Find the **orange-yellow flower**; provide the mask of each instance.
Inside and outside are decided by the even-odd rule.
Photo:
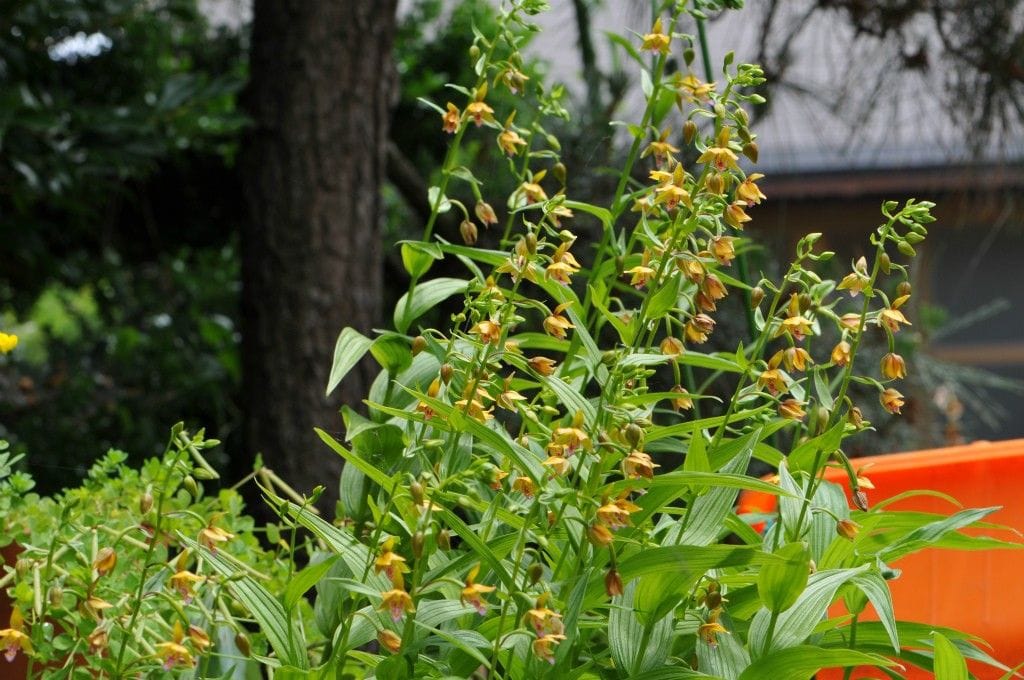
[[[209,524],[200,531],[199,538],[199,542],[211,551],[215,553],[220,543],[225,543],[235,537],[234,535],[218,527]]]
[[[673,154],[678,153],[679,149],[667,141],[671,129],[666,128],[662,132],[657,140],[649,143],[640,156],[645,157],[649,155],[654,155],[656,165],[661,166],[667,162],[675,160]]]
[[[535,608],[528,610],[524,617],[534,631],[536,635],[541,636],[555,628],[559,631],[561,630],[561,624],[559,620],[561,615],[550,609],[544,606],[542,601],[538,600]]]
[[[492,206],[484,201],[480,201],[475,204],[474,211],[477,218],[485,225],[492,225],[498,223],[498,219]]]
[[[831,361],[838,366],[843,367],[849,363],[851,356],[851,347],[849,343],[845,341],[840,341],[833,349],[831,353]]]
[[[512,156],[517,155],[519,151],[517,147],[526,145],[526,141],[515,131],[511,129],[504,129],[498,136],[497,142],[499,146],[507,155]]]
[[[620,596],[623,594],[624,588],[621,576],[616,569],[612,568],[606,572],[605,579],[605,584],[606,592],[609,597]]]
[[[526,476],[521,475],[515,479],[512,485],[513,491],[517,491],[527,498],[533,498],[535,491],[535,487],[532,479]]]
[[[542,465],[549,468],[555,476],[565,476],[571,469],[571,465],[567,458],[561,456],[551,455],[541,463]]]
[[[481,566],[477,565],[470,570],[465,582],[465,586],[462,590],[460,596],[460,601],[464,604],[469,603],[481,616],[486,613],[487,604],[483,599],[483,595],[494,591],[495,587],[475,583],[475,579],[479,572]]]
[[[757,380],[758,385],[766,389],[773,395],[784,391],[788,388],[782,373],[777,369],[771,368],[761,372]]]
[[[666,336],[661,342],[659,346],[661,353],[669,357],[674,358],[681,356],[685,350],[684,346],[681,340],[673,336]]]
[[[453,103],[449,102],[447,104],[447,110],[443,115],[443,128],[444,132],[451,134],[455,133],[458,129],[461,119],[461,113],[458,108]]]
[[[841,519],[837,522],[836,529],[838,534],[844,538],[853,541],[858,534],[860,529],[859,525],[851,520],[847,519]]]
[[[787,419],[796,420],[802,420],[806,415],[801,403],[795,399],[791,398],[780,402],[778,409],[780,416]]]
[[[543,376],[549,376],[553,374],[556,365],[555,361],[547,357],[541,356],[531,357],[527,362],[534,371]]]
[[[483,101],[474,101],[467,106],[466,112],[473,120],[478,127],[482,125],[484,121],[489,122],[493,122],[493,109]]]
[[[179,570],[170,577],[170,584],[179,594],[182,598],[185,604],[191,602],[194,592],[194,587],[199,583],[203,582],[206,579],[187,570]]]
[[[486,319],[480,321],[471,328],[470,332],[478,336],[481,341],[486,343],[495,344],[499,342],[501,335],[501,327],[497,322]]]
[[[99,576],[103,576],[113,570],[117,562],[117,556],[115,551],[109,547],[104,547],[98,551],[93,563],[93,568]]]
[[[610,530],[605,525],[598,523],[593,523],[588,528],[588,538],[595,546],[602,547],[606,547],[613,542],[614,537]]]
[[[395,655],[400,651],[402,643],[402,638],[392,631],[387,629],[383,629],[378,632],[377,639],[380,645]]]
[[[702,344],[707,341],[708,337],[713,331],[716,324],[713,318],[707,315],[702,313],[696,315],[689,320],[685,327],[686,340],[696,344]]]
[[[575,327],[562,313],[571,303],[562,303],[555,308],[551,314],[544,319],[543,326],[546,332],[554,337],[561,339],[566,338],[566,331]]]
[[[688,207],[692,207],[692,201],[689,192],[677,184],[670,183],[658,186],[655,190],[655,204],[659,205],[663,205],[665,209],[670,211],[675,209],[680,202]]]
[[[643,35],[641,49],[646,51],[657,52],[668,55],[671,36],[664,33],[664,31],[661,17],[658,17],[652,27],[650,33]]]
[[[881,361],[881,372],[884,377],[888,379],[901,379],[906,377],[907,373],[905,362],[900,355],[890,352],[883,357]]]
[[[787,371],[805,371],[807,364],[814,364],[813,360],[809,354],[805,349],[797,347],[790,347],[782,352],[782,363],[785,367]]]
[[[374,565],[374,569],[375,573],[384,573],[388,579],[394,581],[396,573],[407,573],[409,569],[404,558],[393,551],[394,543],[394,539],[388,539],[382,546],[381,552],[376,559]]]
[[[550,633],[539,637],[532,642],[532,649],[535,655],[551,664],[555,663],[553,646],[558,644],[567,637],[563,634]]]
[[[750,222],[752,218],[745,212],[744,208],[746,204],[744,201],[734,201],[725,208],[723,215],[726,223],[735,228],[742,230],[745,223]]]
[[[681,95],[685,96],[690,102],[697,102],[706,101],[711,93],[716,87],[716,83],[705,83],[691,73],[684,77],[680,77],[675,84]]]
[[[402,619],[404,613],[411,613],[415,611],[411,596],[403,589],[397,588],[382,593],[382,603],[380,608],[388,611],[392,619],[396,623]]]
[[[686,389],[679,385],[674,385],[670,391],[679,395],[671,399],[672,406],[676,411],[692,409],[693,405],[692,399]]]
[[[752,173],[737,187],[736,192],[737,197],[744,201],[749,205],[756,205],[767,198],[766,197],[755,182],[765,176],[760,173]]]
[[[728,296],[728,290],[719,278],[714,274],[708,274],[700,283],[701,291],[706,294],[708,298],[716,301]]]
[[[904,396],[898,391],[892,388],[886,388],[880,395],[880,402],[887,412],[894,414],[901,414],[901,409],[905,405]]]
[[[737,169],[738,156],[730,149],[726,147],[708,147],[699,157],[697,162],[702,164],[711,163],[716,170],[722,172],[728,169]]]
[[[172,640],[160,643],[155,646],[157,657],[162,660],[163,670],[169,670],[180,667],[190,667],[194,666],[195,662],[190,651],[180,643],[184,640],[184,633],[180,623],[176,621],[172,633]]]
[[[568,455],[572,455],[577,449],[582,447],[586,450],[590,450],[592,446],[591,440],[588,434],[580,428],[575,426],[569,427],[559,427],[554,430],[552,434],[552,442],[557,445],[563,446]]]
[[[716,236],[711,239],[710,247],[712,253],[717,261],[724,266],[729,266],[735,257],[734,238],[729,236]]]
[[[717,645],[717,635],[725,633],[728,633],[727,629],[717,621],[712,621],[701,624],[698,630],[699,638],[705,643],[713,647]]]
[[[901,324],[912,325],[906,318],[900,310],[894,307],[889,307],[881,310],[878,319],[878,324],[884,326],[894,333],[899,332]]]
[[[654,474],[654,469],[661,466],[654,463],[649,454],[634,449],[623,461],[623,470],[626,477],[632,479],[641,478],[652,479]]]
[[[5,659],[9,662],[13,661],[18,652],[21,651],[27,654],[32,652],[33,650],[29,636],[22,631],[22,617],[16,608],[11,615],[11,623],[10,627],[0,631],[0,647],[3,651]]]
[[[812,330],[811,326],[812,322],[804,316],[798,314],[782,320],[780,328],[777,335],[785,334],[789,334],[798,342],[803,340],[805,336],[811,334]]]
[[[597,510],[597,516],[599,520],[611,529],[615,530],[630,525],[630,515],[634,512],[639,511],[641,508],[623,497],[611,502],[606,503]]]

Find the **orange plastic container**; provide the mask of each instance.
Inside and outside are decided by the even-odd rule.
[[[1024,661],[1024,550],[956,551],[930,549],[904,558],[894,564],[903,571],[901,578],[890,581],[897,618],[959,629],[982,637],[992,647],[989,654],[1012,668]],[[987,520],[1017,529],[1024,528],[1024,439],[997,442],[980,442],[971,445],[857,459],[852,462],[857,469],[872,463],[867,475],[876,488],[868,493],[873,503],[910,490],[928,489],[942,492],[955,498],[965,507],[1003,506]],[[893,503],[889,508],[950,514],[957,509],[938,497],[919,496]],[[738,510],[742,513],[775,511],[775,498],[767,494],[743,493]],[[980,680],[1000,678],[1004,673],[972,663],[971,671]],[[888,677],[871,669],[857,669],[852,678],[883,678]],[[1021,542],[1019,534],[989,531],[985,534]],[[838,470],[830,470],[825,478],[843,484],[846,475]],[[817,675],[819,679],[841,679],[842,671],[825,671]],[[912,669],[909,678],[928,678],[932,675]],[[842,613],[841,603],[833,614]]]

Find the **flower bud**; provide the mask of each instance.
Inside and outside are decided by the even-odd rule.
[[[498,219],[492,206],[486,202],[480,201],[475,204],[474,211],[477,218],[486,226],[498,223]]]
[[[480,49],[476,44],[472,44],[469,49],[469,55],[471,59],[476,60],[480,55]]]
[[[623,429],[623,435],[627,443],[634,448],[639,448],[644,436],[643,430],[635,423],[630,423]]]
[[[421,531],[416,531],[413,535],[411,541],[412,554],[417,560],[422,558],[425,539],[424,533]]]
[[[441,379],[444,384],[449,384],[452,378],[454,369],[451,364],[446,363],[441,365],[440,370],[440,375]]]
[[[615,568],[613,568],[608,570],[605,576],[605,583],[606,593],[611,597],[622,595],[624,589],[621,577]]]
[[[112,571],[116,564],[117,560],[116,552],[111,547],[104,547],[98,551],[93,562],[93,567],[97,572],[99,576],[103,576]]]
[[[724,190],[725,184],[723,176],[719,173],[711,173],[706,180],[706,186],[709,192],[715,195],[721,195]]]
[[[247,636],[242,632],[238,632],[235,636],[234,641],[235,645],[241,654],[246,657],[251,656],[251,645]]]
[[[378,632],[377,639],[380,645],[395,655],[400,651],[402,643],[402,638],[389,629],[383,629]]]
[[[413,356],[415,356],[422,352],[427,346],[427,342],[425,337],[421,335],[418,335],[413,338],[411,345],[411,352]]]
[[[912,257],[916,256],[916,251],[910,243],[905,240],[901,240],[897,242],[897,247],[900,253],[907,257]]]
[[[15,571],[18,578],[24,578],[32,568],[32,562],[25,558],[19,558],[16,562],[15,567]]]
[[[52,607],[60,607],[63,602],[63,588],[59,585],[53,585],[48,592],[48,599]]]
[[[194,477],[190,475],[186,475],[181,482],[183,486],[193,499],[197,499],[200,495],[198,483]]]
[[[144,515],[150,511],[154,503],[154,499],[148,488],[141,496],[139,502],[139,508],[140,514]]]
[[[879,265],[882,272],[889,274],[891,270],[891,259],[887,253],[883,252],[879,257]]]
[[[839,535],[848,540],[853,541],[857,535],[860,528],[858,524],[848,519],[842,519],[837,522],[836,530]]]
[[[801,420],[805,417],[806,413],[803,409],[801,403],[795,399],[791,398],[783,401],[779,404],[778,409],[779,415],[784,418],[794,420]]]
[[[410,494],[413,500],[416,505],[422,505],[425,499],[424,494],[424,487],[418,480],[411,482],[410,489]]]
[[[680,356],[684,353],[684,346],[681,340],[672,336],[665,337],[660,344],[660,349],[663,355],[673,358]]]
[[[692,64],[695,58],[695,49],[688,47],[683,52],[684,63],[688,66]]]
[[[527,572],[530,584],[535,585],[540,581],[543,576],[544,571],[542,563],[535,562],[528,568]]]
[[[558,180],[560,184],[565,185],[566,181],[566,167],[563,163],[559,162],[552,167],[551,171],[554,177]]]
[[[713,610],[721,606],[723,599],[721,593],[716,589],[708,592],[705,596],[704,603],[707,608]]]
[[[683,139],[685,144],[688,145],[692,143],[697,133],[697,124],[692,120],[688,120],[684,123],[683,130]]]
[[[904,359],[899,355],[891,352],[883,356],[880,365],[881,374],[888,379],[901,379],[906,377],[907,373]]]
[[[742,152],[752,163],[757,163],[759,154],[758,144],[752,140],[743,146]]]
[[[438,547],[442,550],[447,551],[451,551],[451,537],[450,532],[446,529],[442,529],[438,533],[436,539]]]
[[[853,494],[853,500],[856,506],[861,510],[867,512],[869,508],[868,498],[866,493],[863,490],[859,489]]]
[[[476,244],[478,237],[478,230],[475,224],[468,220],[463,220],[460,225],[459,230],[464,243],[471,246]]]
[[[765,295],[765,291],[759,286],[755,286],[750,293],[750,305],[752,309],[756,309],[764,299]]]
[[[588,537],[591,543],[598,547],[606,547],[613,542],[614,536],[608,528],[602,524],[595,523],[588,526]]]
[[[902,297],[911,295],[912,291],[912,285],[907,281],[902,281],[897,285],[896,292],[898,297]]]

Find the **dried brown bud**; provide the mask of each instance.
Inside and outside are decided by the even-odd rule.
[[[611,597],[623,595],[624,586],[621,577],[616,569],[612,568],[606,573],[605,580],[606,593]]]
[[[862,489],[857,489],[853,495],[853,500],[856,506],[862,511],[867,512],[869,508],[869,504],[867,495]]]

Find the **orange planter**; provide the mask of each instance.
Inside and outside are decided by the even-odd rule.
[[[904,558],[895,564],[903,571],[902,577],[890,582],[898,619],[956,628],[985,638],[995,658],[1012,667],[1024,661],[1024,550],[968,551],[927,550]],[[1024,526],[1024,439],[1013,440],[858,459],[854,461],[855,469],[873,463],[867,474],[876,488],[869,495],[874,502],[911,490],[928,489],[943,492],[957,499],[965,507],[1003,506],[989,520],[1018,529]],[[955,510],[943,499],[921,496],[894,503],[891,508],[949,514]],[[774,496],[746,492],[740,499],[739,513],[774,511]],[[979,680],[999,678],[1003,673],[973,663],[971,670]],[[884,678],[888,676],[867,669],[856,671],[852,678]],[[829,469],[826,479],[843,484],[845,473]],[[823,679],[842,678],[842,672],[822,672],[818,677]],[[1019,535],[985,532],[1000,538],[1020,540]],[[910,673],[909,678],[932,677],[924,672]]]

